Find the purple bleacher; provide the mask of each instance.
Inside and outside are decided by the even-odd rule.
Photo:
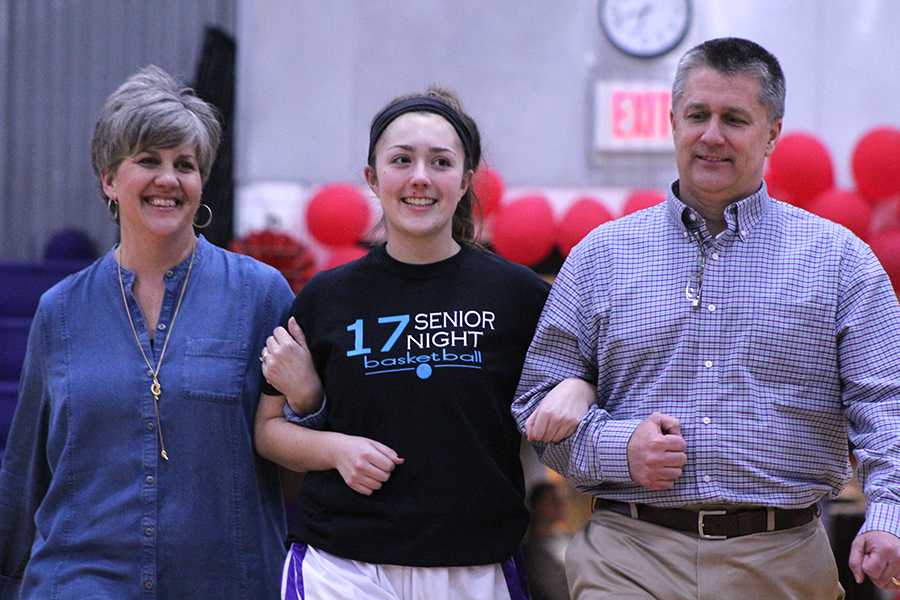
[[[85,261],[67,261],[26,262],[10,261],[0,261],[0,317],[33,317],[41,294],[67,275],[87,266]]]
[[[16,404],[19,375],[25,355],[28,332],[41,295],[64,277],[87,266],[91,261],[79,260],[55,260],[32,263],[7,261],[0,261],[0,452],[4,446]]]
[[[43,259],[48,260],[78,260],[89,262],[97,258],[98,253],[94,242],[84,231],[74,228],[65,228],[54,233],[47,242],[44,248]]]
[[[24,358],[27,342],[31,319],[26,317],[0,317],[0,380],[18,380]]]

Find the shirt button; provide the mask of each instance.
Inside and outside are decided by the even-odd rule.
[[[154,431],[155,426],[153,422],[151,421],[147,421],[145,427],[148,432],[150,432]]]
[[[174,273],[172,270],[168,270],[165,274],[166,279],[167,278],[169,278],[173,277]]]
[[[719,255],[717,252],[713,252],[711,256],[712,256],[713,260],[717,260],[719,259]]]
[[[164,323],[160,323],[157,325],[157,329],[161,331],[164,331],[166,328],[166,324]]]
[[[148,527],[144,528],[143,532],[145,536],[149,537],[153,535],[153,530],[151,527]]]
[[[701,420],[704,424],[708,425],[711,423],[711,419],[709,417],[705,417]]]
[[[705,361],[704,365],[706,368],[710,368],[713,366],[713,362],[709,360]]]
[[[716,310],[716,306],[713,304],[709,304],[708,306],[708,310],[711,312],[713,312]]]
[[[705,475],[703,478],[704,482],[708,483],[711,481],[711,477],[709,475]]]
[[[145,580],[143,583],[143,587],[147,590],[152,590],[154,586],[154,585],[153,581],[149,580]]]
[[[153,485],[155,481],[155,478],[151,475],[147,475],[145,478],[145,482],[150,485]]]

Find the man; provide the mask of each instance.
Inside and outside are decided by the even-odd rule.
[[[883,270],[868,247],[845,229],[769,197],[763,181],[764,163],[781,133],[785,88],[777,59],[752,41],[730,38],[707,41],[686,53],[679,64],[673,86],[671,118],[679,178],[662,204],[598,228],[574,249],[558,275],[529,352],[512,411],[521,429],[536,438],[550,415],[568,408],[551,401],[534,410],[547,391],[566,376],[596,384],[596,399],[572,436],[557,444],[536,445],[542,460],[596,498],[592,520],[569,547],[566,572],[573,598],[843,598],[832,554],[816,508],[817,500],[839,491],[848,478],[847,438],[853,443],[869,503],[867,517],[853,545],[850,566],[858,581],[867,576],[883,589],[900,587],[900,318],[900,307]]]

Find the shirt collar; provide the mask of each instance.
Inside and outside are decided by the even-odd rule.
[[[757,224],[761,222],[771,203],[764,180],[761,186],[755,193],[730,204],[726,207],[724,216],[727,228],[737,232],[742,241],[746,241],[752,233]],[[677,196],[678,179],[669,188],[666,199],[667,209],[675,224],[686,231],[683,216],[696,212],[689,207]]]
[[[200,265],[211,251],[212,244],[206,240],[202,234],[197,235],[196,252],[192,269],[197,271],[199,263]],[[117,281],[118,278],[119,268],[115,255],[118,244],[115,244],[106,254],[102,259],[103,268]],[[180,282],[186,273],[190,262],[190,256],[188,256],[170,270],[171,275],[165,278],[166,285],[170,285],[174,282]],[[127,289],[131,288],[135,276],[133,272],[122,267],[123,281]]]

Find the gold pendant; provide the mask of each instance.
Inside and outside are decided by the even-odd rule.
[[[165,461],[169,461],[169,458],[165,448],[163,437],[159,413],[159,401],[161,394],[161,386],[156,376],[154,374],[150,389],[150,390],[154,398],[154,407],[156,415],[157,430],[159,437],[159,441],[161,449],[160,454]]]

